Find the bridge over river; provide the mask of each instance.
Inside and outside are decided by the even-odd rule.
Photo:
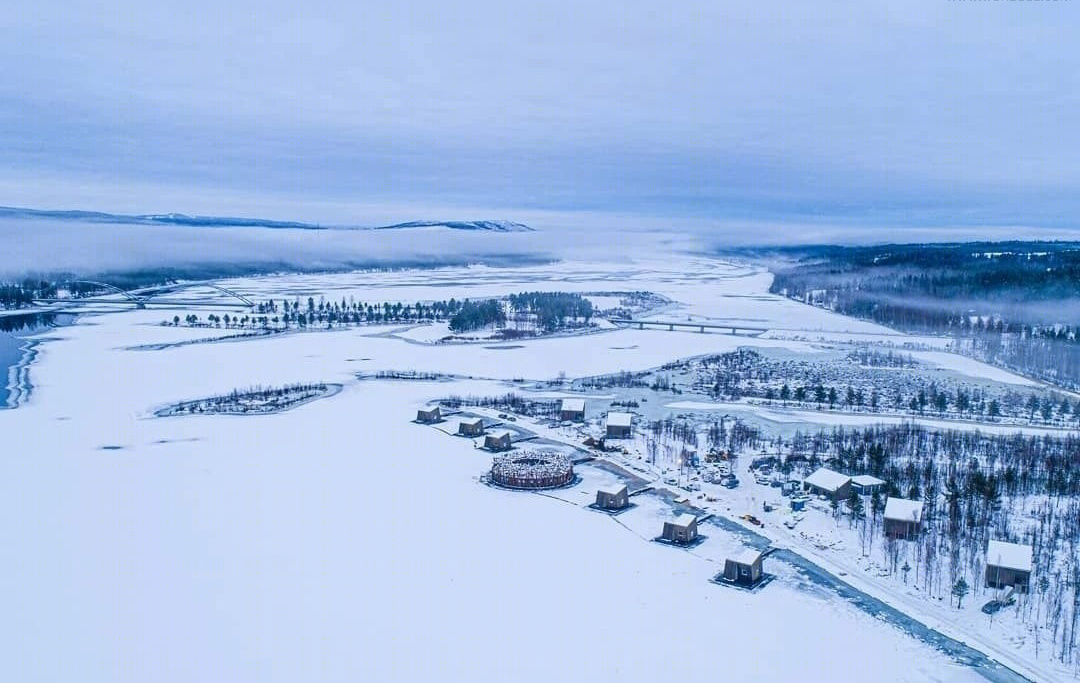
[[[710,332],[717,333],[726,333],[731,335],[756,336],[768,331],[768,328],[755,327],[736,322],[730,322],[714,321],[706,322],[651,320],[628,318],[610,318],[610,323],[633,327],[643,330],[647,328],[671,331],[683,331],[690,330],[702,333]]]

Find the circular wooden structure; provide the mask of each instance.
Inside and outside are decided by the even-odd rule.
[[[490,474],[491,483],[508,488],[530,490],[557,488],[571,484],[574,479],[573,464],[567,456],[560,453],[543,451],[544,452],[527,452],[501,455],[494,458]]]

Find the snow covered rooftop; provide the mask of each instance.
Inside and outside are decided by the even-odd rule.
[[[826,468],[820,468],[804,479],[804,483],[829,491],[835,491],[851,480],[850,477]]]
[[[1008,569],[1030,572],[1032,568],[1032,546],[992,540],[988,543],[987,558],[987,563],[996,566]]]
[[[580,412],[585,410],[585,399],[562,399],[561,404],[561,410],[565,411]]]
[[[505,430],[500,430],[491,433],[487,436],[490,438],[500,439],[513,436],[511,431]]]
[[[598,488],[598,492],[614,496],[621,494],[625,490],[627,489],[627,486],[623,484],[611,484]]]
[[[673,521],[673,523],[679,526],[685,527],[695,522],[696,518],[694,515],[684,513],[676,517]]]
[[[885,484],[884,480],[868,475],[859,475],[852,478],[852,482],[857,485],[864,487],[879,486]]]
[[[889,497],[887,500],[884,512],[884,518],[892,520],[905,521],[921,522],[923,507],[922,501],[914,501],[905,499]]]
[[[760,557],[762,553],[759,551],[752,549],[744,549],[743,551],[729,558],[733,561],[737,563],[748,565],[754,564]]]
[[[630,427],[632,424],[632,416],[630,413],[618,412],[609,412],[607,415],[607,425],[611,426]]]
[[[483,423],[481,418],[477,418],[475,419],[463,419],[460,424],[472,426]]]

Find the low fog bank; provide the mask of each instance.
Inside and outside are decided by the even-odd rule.
[[[0,219],[0,278],[11,279],[29,274],[70,273],[85,276],[101,273],[118,273],[158,268],[215,271],[225,275],[256,271],[300,270],[305,271],[414,266],[434,266],[481,262],[494,264],[541,261],[557,258],[541,236],[528,233],[498,234],[443,230],[375,231],[339,230],[314,230],[249,227],[208,228],[184,226],[124,225],[41,219]]]
[[[1009,228],[975,229],[890,229],[794,222],[752,222],[589,214],[559,215],[536,213],[485,216],[449,215],[444,218],[507,218],[528,223],[536,232],[504,233],[442,229],[362,230],[332,228],[321,230],[236,226],[214,227],[104,223],[46,218],[0,217],[0,279],[9,280],[29,275],[71,273],[82,276],[160,269],[197,272],[204,278],[259,272],[340,270],[387,267],[431,267],[477,263],[504,265],[562,260],[611,260],[637,256],[651,258],[670,253],[737,256],[744,248],[817,244],[864,244],[958,241],[981,239],[1076,239],[1080,232]]]
[[[654,223],[629,228],[620,221],[598,221],[591,227],[559,221],[532,223],[536,231],[508,233],[430,228],[416,228],[393,230],[361,230],[335,227],[319,230],[236,226],[220,227],[102,223],[81,220],[0,217],[0,280],[54,273],[70,273],[82,276],[160,269],[198,272],[201,277],[218,277],[256,272],[344,270],[391,267],[429,267],[481,263],[495,266],[561,260],[610,260],[630,256],[682,252],[705,253],[708,244],[692,231]]]

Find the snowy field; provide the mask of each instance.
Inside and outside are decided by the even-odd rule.
[[[518,342],[505,349],[483,344],[434,345],[423,331],[397,338],[396,325],[286,334],[241,341],[133,351],[130,347],[223,335],[225,330],[193,330],[156,324],[184,311],[146,310],[81,317],[76,325],[52,330],[30,370],[34,391],[19,409],[0,411],[0,428],[12,444],[0,483],[5,614],[12,615],[0,652],[11,680],[239,681],[380,680],[581,680],[600,676],[632,681],[734,677],[755,681],[851,680],[952,681],[984,680],[978,673],[823,590],[809,589],[778,562],[777,580],[753,595],[709,583],[740,540],[716,527],[702,527],[708,541],[692,552],[651,543],[669,512],[656,497],[637,497],[638,507],[616,518],[585,509],[593,491],[616,476],[583,466],[579,486],[551,496],[506,492],[479,483],[491,460],[470,441],[411,423],[417,408],[440,395],[505,393],[511,378],[544,379],[643,369],[683,357],[755,345],[813,353],[815,335],[903,337],[887,330],[767,294],[768,274],[742,265],[697,259],[613,263],[566,263],[514,269],[475,268],[240,279],[222,284],[253,298],[354,297],[368,301],[408,301],[487,296],[529,290],[654,291],[677,302],[657,318],[734,321],[785,331],[761,339],[657,330],[628,330]],[[341,383],[342,392],[283,413],[258,416],[152,417],[164,405],[256,386],[278,386],[303,382]],[[451,383],[357,380],[355,373],[409,369],[474,378]],[[963,361],[952,369],[977,374],[983,369]]]
[[[675,401],[664,405],[673,411],[703,411],[762,421],[784,427],[798,427],[804,429],[838,426],[851,427],[864,427],[881,424],[890,425],[911,423],[942,430],[977,430],[984,434],[1066,435],[1076,431],[1064,428],[982,423],[970,421],[946,420],[912,416],[861,414],[777,408],[757,405],[747,402],[733,402]]]

